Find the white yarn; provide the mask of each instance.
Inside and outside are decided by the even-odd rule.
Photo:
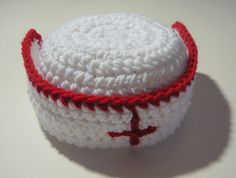
[[[71,103],[70,107],[65,107],[47,98],[42,94],[40,94],[29,84],[28,92],[41,126],[45,130],[50,134],[58,138],[59,140],[68,142],[68,143],[77,145],[79,147],[88,147],[93,148],[98,147],[102,148],[109,147],[125,147],[130,146],[129,137],[122,136],[120,137],[112,138],[108,135],[108,131],[121,132],[124,130],[130,130],[130,121],[132,118],[132,113],[126,109],[124,113],[101,112],[98,108],[93,112],[88,112],[84,107],[80,110],[76,109]],[[162,102],[159,107],[149,104],[148,109],[143,109],[136,107],[140,119],[139,128],[144,129],[150,126],[155,126],[159,127],[159,130],[153,133],[140,138],[140,142],[138,146],[151,145],[167,137],[168,135],[173,134],[176,129],[184,118],[184,116],[191,102],[193,84],[188,86],[186,91],[180,93],[179,97],[171,97],[170,103]]]
[[[152,91],[164,87],[179,78],[184,72],[186,68],[188,60],[188,55],[186,46],[176,31],[170,28],[164,27],[151,19],[141,16],[133,14],[117,13],[119,14],[112,14],[88,16],[79,17],[71,21],[49,35],[40,48],[36,41],[32,44],[31,53],[35,65],[40,74],[47,80],[59,87],[77,92],[98,95],[129,95]],[[60,140],[82,147],[99,147],[103,148],[108,147],[123,147],[130,146],[129,137],[124,136],[113,138],[108,135],[108,132],[121,132],[125,130],[130,130],[130,124],[133,114],[129,110],[124,108],[124,112],[120,113],[108,107],[109,112],[103,112],[95,106],[95,111],[91,112],[88,108],[82,105],[82,109],[77,109],[71,102],[67,108],[62,104],[60,100],[54,101],[37,92],[30,82],[28,92],[31,100],[35,109],[39,122],[43,129]],[[140,142],[138,146],[151,145],[165,138],[174,132],[184,118],[191,101],[193,82],[184,92],[180,92],[179,98],[172,96],[170,102],[161,102],[159,107],[149,104],[147,109],[136,108],[138,114],[140,119],[139,128],[144,129],[150,126],[155,126],[160,129],[151,134],[146,135],[140,138]]]
[[[140,15],[121,13],[78,17],[67,23],[63,26],[49,35],[40,49],[38,70],[45,79],[59,87],[79,92],[98,95],[128,95],[151,91],[162,87],[176,80],[185,71],[188,58],[188,53],[183,41],[175,30],[163,26],[149,18]]]

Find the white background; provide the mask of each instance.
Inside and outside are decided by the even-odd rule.
[[[206,1],[193,1],[184,0],[180,1],[128,0],[119,0],[53,1],[7,1],[0,0],[0,82],[0,178],[68,178],[79,177],[87,178],[99,177],[150,178],[162,178],[175,177],[220,178],[224,177],[231,178],[236,177],[235,165],[236,159],[236,122],[235,118],[236,104],[236,20],[236,1]],[[189,29],[195,39],[199,49],[199,63],[196,83],[194,93],[193,103],[185,120],[174,136],[154,146],[140,149],[136,148],[112,150],[108,149],[104,150],[94,149],[96,150],[81,149],[59,142],[53,138],[45,135],[41,130],[26,92],[26,76],[23,66],[20,47],[20,42],[29,28],[34,27],[45,39],[47,34],[74,17],[83,15],[98,14],[111,12],[127,12],[138,13],[155,19],[165,25],[169,26],[177,20],[182,21]]]

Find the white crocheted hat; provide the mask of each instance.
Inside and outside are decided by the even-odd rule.
[[[32,29],[27,33],[22,43],[22,53],[26,70],[29,80],[29,94],[42,128],[60,140],[82,147],[125,147],[131,145],[151,145],[173,133],[183,119],[191,101],[192,89],[197,63],[197,48],[190,34],[182,23],[176,22],[171,28],[165,27],[146,17],[133,14],[118,13],[104,15],[84,16],[74,19],[50,34],[44,42],[36,31]]]

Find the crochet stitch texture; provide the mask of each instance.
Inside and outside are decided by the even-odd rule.
[[[136,94],[142,92],[149,92],[162,87],[176,80],[185,71],[187,64],[187,50],[183,42],[176,32],[172,29],[167,28],[145,17],[131,14],[107,14],[109,15],[79,17],[67,23],[57,30],[50,34],[41,47],[39,59],[39,71],[42,76],[56,86],[81,93],[100,95],[125,95]]]
[[[81,147],[117,147],[133,145],[148,145],[153,144],[173,133],[183,119],[191,100],[192,85],[197,65],[197,48],[191,36],[184,25],[178,22],[173,25],[173,29],[164,27],[150,19],[142,16],[130,14],[109,14],[107,15],[80,17],[71,21],[49,35],[43,44],[40,35],[34,30],[29,31],[22,43],[22,53],[29,80],[29,94],[42,127],[57,138]]]

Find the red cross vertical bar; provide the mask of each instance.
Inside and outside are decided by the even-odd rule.
[[[131,130],[125,130],[122,132],[108,132],[109,136],[113,138],[118,137],[124,136],[129,137],[131,146],[132,145],[138,145],[140,142],[140,138],[144,136],[152,133],[156,131],[157,129],[157,127],[155,126],[148,126],[148,127],[144,129],[140,129],[139,126],[140,119],[138,115],[136,110],[134,109],[132,112],[133,116],[130,122],[131,128]]]

